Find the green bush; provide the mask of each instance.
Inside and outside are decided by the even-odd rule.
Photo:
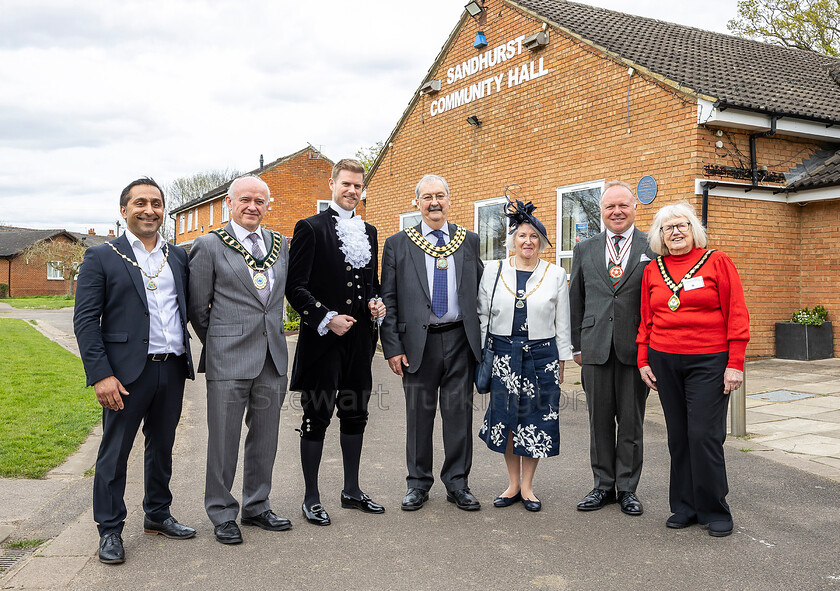
[[[288,322],[300,321],[300,314],[292,308],[290,304],[286,304],[286,314]]]
[[[794,312],[791,321],[798,324],[817,326],[822,325],[824,321],[826,321],[828,314],[827,310],[821,305],[817,305],[812,310],[807,307]]]
[[[4,298],[8,297],[9,291],[9,284],[7,283],[0,283],[0,298]]]
[[[285,331],[299,331],[300,327],[300,320],[293,320],[295,321],[288,320],[290,321],[285,321],[284,325]]]

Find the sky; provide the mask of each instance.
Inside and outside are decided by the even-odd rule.
[[[34,228],[56,228],[107,235],[119,218],[118,194],[129,181],[148,174],[162,184],[205,170],[231,168],[247,171],[257,168],[262,153],[266,163],[312,144],[332,160],[353,156],[358,149],[387,138],[460,17],[467,0],[425,0],[416,3],[393,0],[340,1],[238,0],[0,0],[0,224]],[[724,33],[727,21],[736,15],[736,0],[708,0],[702,4],[658,0],[590,0],[588,4]]]

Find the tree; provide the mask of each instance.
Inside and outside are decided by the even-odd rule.
[[[363,147],[356,151],[355,156],[362,164],[364,166],[365,172],[369,171],[384,146],[384,141],[378,141],[373,146],[366,148]]]
[[[67,286],[67,295],[74,295],[75,278],[79,266],[82,262],[87,245],[83,242],[78,240],[66,241],[50,238],[38,242],[25,249],[22,254],[27,265],[34,261],[43,264],[50,264],[52,268],[61,273]]]
[[[836,57],[840,56],[840,0],[738,0],[738,17],[729,21],[727,25],[730,32],[741,37],[758,39],[766,42],[820,53]]]
[[[239,170],[231,168],[213,169],[197,173],[190,176],[180,177],[169,183],[163,185],[166,206],[165,211],[165,221],[161,228],[161,232],[165,238],[170,238],[174,233],[174,225],[170,225],[169,213],[176,208],[241,175]]]

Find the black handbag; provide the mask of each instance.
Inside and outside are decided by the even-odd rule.
[[[490,305],[488,311],[488,325],[483,348],[481,361],[476,368],[474,381],[476,389],[480,394],[486,394],[490,392],[494,354],[492,347],[489,345],[490,339],[490,320],[492,317],[492,306],[495,293],[504,260],[500,260],[498,270],[491,297]]]

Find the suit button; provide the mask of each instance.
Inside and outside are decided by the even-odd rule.
[[[355,286],[359,289],[361,289],[361,285],[359,285]]]
[[[142,343],[143,342],[145,344],[149,343],[148,342],[148,339],[143,339]]]
[[[612,321],[614,319],[611,317],[609,317],[609,321]]]
[[[352,304],[352,300],[351,299],[347,299],[346,302],[347,305]]]
[[[356,297],[360,300],[362,299],[362,296],[360,295]]]
[[[263,335],[266,336],[267,336],[267,331],[263,331]]]
[[[427,309],[430,309],[430,304],[426,304]]]
[[[355,278],[358,279],[359,277],[359,275],[355,275]]]
[[[352,282],[347,282],[347,287],[351,287],[353,286]]]
[[[349,265],[347,265],[346,269],[347,271],[351,271],[352,269],[353,268]]]
[[[427,325],[423,325],[422,327],[424,330],[427,329]]]

